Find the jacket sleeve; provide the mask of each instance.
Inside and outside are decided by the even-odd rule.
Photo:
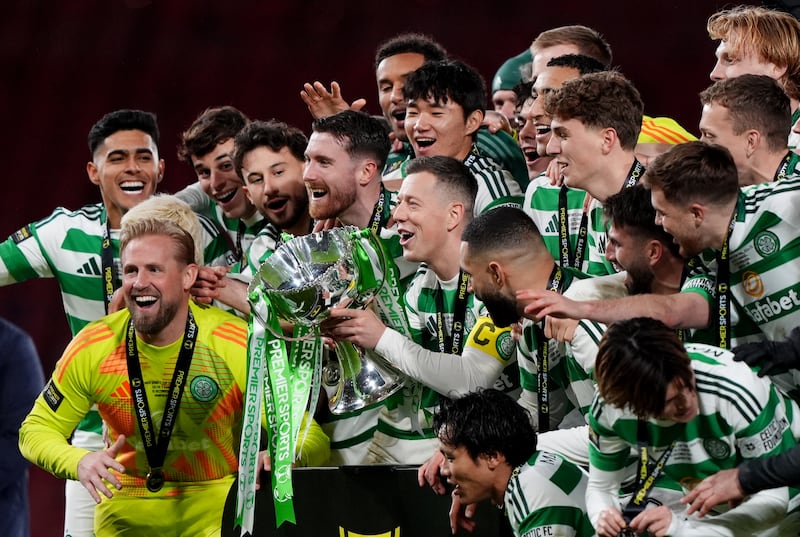
[[[90,388],[92,373],[92,363],[80,352],[87,342],[81,332],[70,344],[57,364],[54,373],[35,402],[31,411],[23,422],[19,432],[19,448],[24,457],[41,468],[61,478],[77,479],[77,465],[81,458],[87,454],[89,450],[71,446],[68,440],[75,428],[92,406],[94,395]]]
[[[743,491],[748,495],[763,490],[792,485],[800,485],[800,444],[785,452],[769,457],[748,460],[739,465],[739,480]]]

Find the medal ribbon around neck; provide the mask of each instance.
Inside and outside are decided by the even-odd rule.
[[[549,407],[549,340],[545,335],[542,326],[542,322],[534,326],[537,342],[537,376],[538,432],[545,432],[550,430]],[[564,272],[557,264],[553,269],[549,278],[547,286],[547,290],[560,293],[564,282]]]
[[[460,355],[463,349],[463,339],[465,327],[465,322],[468,299],[468,292],[469,274],[460,269],[459,273],[458,286],[453,307],[453,325],[449,336],[445,335],[444,317],[445,313],[444,300],[444,291],[439,284],[435,297],[437,312],[436,318],[437,328],[437,341],[439,352]]]
[[[110,234],[110,226],[106,213],[105,219],[102,223],[103,231],[101,245],[101,265],[103,278],[104,292],[104,303],[105,313],[109,314],[109,307],[112,300],[114,291],[120,287],[121,283],[114,273],[114,260],[113,249]]]
[[[177,414],[184,389],[187,382],[198,330],[192,313],[189,309],[183,339],[170,384],[162,421],[157,434],[153,422],[146,393],[136,341],[135,329],[132,320],[128,321],[125,348],[129,381],[136,411],[137,423],[144,447],[145,454],[150,471],[147,476],[146,485],[150,492],[156,492],[162,488],[164,481],[163,467],[171,435],[177,418]]]

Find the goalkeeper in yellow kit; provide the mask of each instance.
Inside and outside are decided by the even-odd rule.
[[[20,429],[20,448],[26,458],[59,477],[78,479],[99,503],[95,515],[95,535],[219,535],[225,499],[236,475],[246,373],[247,326],[241,319],[215,308],[199,306],[189,300],[189,291],[197,274],[192,237],[178,226],[166,220],[144,219],[123,229],[120,243],[123,274],[123,292],[127,308],[88,325],[74,338],[57,364],[55,372]],[[110,445],[106,451],[92,452],[69,445],[67,440],[82,416],[96,402],[107,428]],[[313,465],[324,463],[328,453],[327,437],[314,424],[303,448],[305,458],[298,464]]]

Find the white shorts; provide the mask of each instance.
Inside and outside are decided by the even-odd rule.
[[[94,514],[96,503],[84,486],[78,481],[67,480],[65,488],[65,502],[64,533],[65,537],[94,537]]]
[[[65,488],[64,537],[94,537],[94,514],[96,503],[84,486],[78,481],[67,480]],[[76,430],[72,441],[72,445],[94,451],[98,451],[105,448],[102,435],[88,431]]]

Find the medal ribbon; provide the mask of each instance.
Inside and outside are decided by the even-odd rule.
[[[104,305],[106,314],[109,314],[109,307],[115,290],[120,287],[121,283],[114,273],[114,258],[109,225],[106,214],[105,222],[102,223],[103,231],[101,245],[101,261],[104,290]]]
[[[624,509],[622,514],[628,522],[641,512],[645,506],[645,502],[657,479],[663,472],[664,467],[676,443],[675,439],[652,467],[649,460],[649,455],[647,449],[647,428],[645,420],[639,420],[637,428],[637,440],[639,455],[639,472],[637,476],[636,490],[631,499]]]
[[[729,240],[734,227],[738,206],[738,202],[729,225],[728,232],[723,243],[722,248],[717,255],[716,303],[718,318],[719,347],[725,349],[730,349],[730,313],[731,309],[729,289],[730,271]]]
[[[370,224],[369,228],[372,233],[379,236],[380,229],[385,226],[386,220],[383,215],[385,206],[387,191],[382,186],[378,201],[373,209],[373,212],[370,218]]]
[[[129,320],[126,335],[126,357],[129,381],[136,410],[137,422],[144,446],[147,463],[151,470],[160,474],[165,460],[168,446],[175,424],[180,403],[187,380],[198,330],[192,313],[189,309],[183,339],[169,387],[162,421],[156,436],[146,393],[136,341],[135,329],[132,320]]]
[[[680,283],[680,288],[682,288],[685,282],[694,272],[696,268],[703,264],[699,256],[695,256],[685,261],[683,268]],[[686,343],[688,336],[686,330],[682,328],[676,329],[676,333],[681,343]]]
[[[465,320],[468,298],[468,290],[469,274],[460,269],[459,274],[459,284],[457,290],[453,307],[453,323],[451,332],[449,336],[445,335],[444,316],[445,309],[443,298],[444,292],[440,285],[435,296],[437,312],[436,318],[437,328],[437,340],[439,352],[460,355],[463,349],[463,337],[465,328],[464,324]]]
[[[791,151],[790,150],[782,160],[774,176],[774,181],[778,181],[786,178],[791,169],[792,173],[796,168],[799,161],[800,163],[800,156]]]
[[[559,196],[558,215],[561,267],[572,267],[580,270],[584,258],[587,241],[588,231],[588,209],[585,203],[579,227],[576,246],[574,254],[571,248],[569,237],[569,223],[567,199],[568,193],[568,187],[564,185],[560,189]]]
[[[622,188],[629,188],[634,186],[638,183],[642,176],[644,172],[644,166],[637,160],[639,159],[634,159],[634,162],[630,170],[627,178]]]
[[[538,416],[538,432],[545,432],[550,430],[549,409],[549,339],[545,336],[543,328],[543,321],[533,327],[537,338],[537,382]],[[559,293],[564,282],[564,274],[562,269],[556,264],[551,273],[547,286],[547,290]]]

